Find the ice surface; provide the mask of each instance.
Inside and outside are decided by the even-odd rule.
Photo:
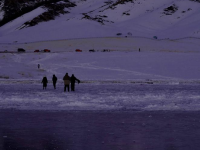
[[[200,95],[200,85],[198,84],[194,85],[188,84],[175,85],[161,84],[154,85],[145,83],[141,84],[113,83],[105,83],[98,82],[94,83],[82,83],[76,86],[76,92],[63,92],[64,87],[62,83],[59,83],[54,91],[52,83],[49,83],[47,90],[42,90],[42,85],[37,83],[31,84],[32,83],[22,84],[8,84],[2,83],[0,86],[0,97],[1,109],[7,109],[7,108],[27,110],[169,110],[200,111],[200,101],[199,103]]]

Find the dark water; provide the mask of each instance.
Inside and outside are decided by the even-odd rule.
[[[128,112],[124,111],[60,111],[27,111],[5,110],[0,110],[0,150],[200,150],[200,112],[174,112],[166,111],[142,112],[132,111]]]

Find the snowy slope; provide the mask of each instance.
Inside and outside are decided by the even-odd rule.
[[[83,38],[96,37],[111,37],[116,36],[117,33],[122,33],[123,36],[127,36],[127,33],[132,33],[132,36],[152,37],[156,35],[159,38],[171,38],[194,37],[200,37],[199,28],[200,21],[199,17],[200,13],[200,3],[187,0],[161,0],[157,1],[153,0],[137,0],[133,2],[126,2],[123,4],[116,4],[117,0],[111,1],[113,3],[108,3],[107,0],[88,0],[84,1],[80,0],[73,0],[78,6],[67,9],[70,13],[56,17],[56,19],[51,21],[40,23],[38,25],[20,30],[18,28],[22,26],[27,21],[33,19],[46,10],[39,8],[22,16],[5,25],[0,28],[0,35],[1,37],[0,42],[12,42],[16,41],[21,42],[28,42],[61,39]],[[170,7],[170,5],[178,9],[173,12],[170,10],[164,11]]]
[[[44,9],[40,7],[36,9],[31,12],[31,13],[24,15],[19,18],[15,19],[15,20],[6,24],[5,26],[1,27],[1,32],[0,34],[2,35],[11,33],[17,31],[15,30],[19,30],[19,27],[25,22],[29,20],[34,18],[34,17],[39,15],[44,12],[45,12],[45,9]]]

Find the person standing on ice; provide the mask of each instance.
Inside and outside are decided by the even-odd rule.
[[[56,89],[57,76],[56,78],[55,73],[52,78],[54,89]]]
[[[75,91],[75,81],[79,82],[78,83],[79,85],[80,81],[80,80],[75,77],[74,74],[72,74],[71,79],[71,91]]]
[[[46,76],[44,76],[42,82],[40,83],[43,83],[43,90],[46,89],[48,81]]]
[[[69,92],[70,78],[68,75],[68,74],[67,72],[63,78],[64,82],[64,92],[66,92],[66,87],[68,87],[68,92]]]

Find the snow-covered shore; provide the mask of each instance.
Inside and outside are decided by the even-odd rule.
[[[70,74],[74,73],[76,75],[82,80],[119,80],[148,79],[158,79],[179,80],[183,79],[188,80],[198,80],[200,76],[199,61],[199,51],[198,44],[189,40],[173,45],[174,42],[164,41],[155,41],[150,40],[137,42],[136,39],[135,44],[136,48],[132,48],[131,41],[134,46],[134,40],[126,39],[121,40],[115,39],[112,44],[108,40],[107,44],[113,45],[113,48],[104,45],[101,40],[93,45],[95,52],[89,52],[89,49],[93,49],[91,47],[93,40],[89,39],[87,42],[83,40],[76,43],[75,40],[68,43],[68,46],[56,42],[52,44],[51,42],[47,43],[43,43],[43,48],[45,47],[52,51],[49,53],[34,53],[31,45],[29,45],[26,53],[1,53],[0,58],[0,64],[1,67],[0,78],[18,79],[40,79],[45,75],[50,79],[54,73],[61,79],[67,71]],[[84,47],[82,53],[76,53],[75,48],[81,48]],[[120,51],[118,44],[125,47],[126,45],[127,49],[121,49]],[[103,49],[107,49],[112,50],[109,52],[102,52]],[[42,65],[40,69],[36,68],[38,64]],[[33,48],[39,47],[36,42]],[[17,50],[17,46],[15,44],[15,51]],[[193,49],[189,47],[193,45]],[[141,48],[140,52],[137,50]],[[146,47],[142,46],[146,44]],[[41,50],[42,48],[37,48]]]

